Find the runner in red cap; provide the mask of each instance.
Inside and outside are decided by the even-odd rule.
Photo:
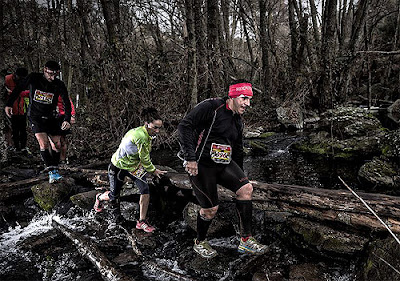
[[[217,183],[236,193],[236,208],[240,223],[241,237],[238,249],[239,253],[264,254],[268,248],[254,239],[252,235],[252,197],[253,187],[244,173],[243,168],[243,126],[241,116],[249,105],[253,94],[251,84],[245,81],[232,83],[229,88],[228,97],[223,99],[219,98],[206,100],[197,105],[181,122],[178,127],[179,139],[181,147],[181,154],[194,191],[201,208],[197,218],[197,237],[194,242],[194,251],[204,258],[211,258],[217,255],[216,250],[212,248],[206,239],[207,232],[212,220],[215,216],[219,207]]]

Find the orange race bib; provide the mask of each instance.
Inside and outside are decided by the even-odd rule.
[[[231,146],[229,145],[212,143],[210,152],[211,158],[215,163],[225,164],[229,164],[231,162],[232,150]]]

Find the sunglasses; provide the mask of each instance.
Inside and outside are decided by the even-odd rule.
[[[59,71],[53,71],[46,68],[45,71],[48,75],[53,76],[57,76],[59,73]]]

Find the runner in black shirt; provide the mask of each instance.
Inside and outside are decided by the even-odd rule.
[[[224,99],[210,99],[200,103],[182,120],[178,127],[179,139],[181,146],[181,155],[185,161],[186,170],[189,174],[193,189],[201,207],[197,220],[197,239],[195,239],[194,250],[204,258],[212,258],[218,254],[205,239],[209,227],[218,210],[218,200],[217,183],[236,193],[236,207],[239,218],[241,231],[241,239],[238,249],[239,253],[261,254],[265,253],[267,248],[254,239],[251,232],[252,210],[252,196],[253,188],[243,171],[243,147],[242,142],[243,126],[241,116],[249,105],[253,95],[251,84],[246,82],[236,82],[229,87],[229,97]]]
[[[27,114],[31,124],[33,132],[40,146],[40,153],[49,172],[49,182],[52,183],[63,178],[58,174],[58,169],[60,141],[60,131],[70,129],[71,107],[67,90],[64,83],[55,77],[59,74],[60,67],[58,63],[54,61],[49,61],[45,64],[43,73],[32,73],[26,77],[24,81],[17,85],[10,96],[5,108],[5,111],[8,116],[12,116],[12,107],[13,103],[19,95],[22,90],[29,89],[29,105]],[[63,100],[65,108],[65,119],[60,128],[56,117],[56,108],[59,95]],[[49,139],[54,143],[57,150],[49,151]]]

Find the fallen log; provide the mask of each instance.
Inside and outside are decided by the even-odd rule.
[[[19,181],[0,184],[0,201],[1,201],[20,196],[32,195],[31,186],[40,182],[47,180],[48,176],[46,175],[42,175],[35,178],[27,179]]]
[[[372,215],[364,205],[347,190],[330,190],[293,185],[277,184],[272,184],[257,182],[252,182],[254,190],[253,199],[256,208],[267,211],[279,213],[285,213],[286,217],[293,216],[297,216],[324,222],[339,222],[353,227],[357,229],[366,227],[378,231],[386,231],[385,227]],[[359,194],[391,228],[394,233],[400,233],[400,198],[398,197],[381,194],[364,193],[360,192]],[[189,188],[190,184],[187,175],[176,173],[168,173],[171,183],[177,187],[185,189]],[[233,201],[235,197],[234,193],[220,186],[218,188],[219,197],[221,201]]]
[[[364,205],[347,190],[330,190],[300,186],[294,185],[272,184],[262,183],[257,182],[253,184],[254,190],[254,199],[256,207],[263,209],[287,212],[291,213],[292,215],[324,221],[339,222],[356,228],[367,227],[379,231],[386,231],[385,227],[372,215]],[[398,197],[381,194],[363,193],[358,194],[390,225],[393,232],[400,233],[400,198]]]
[[[115,268],[105,255],[99,250],[97,246],[84,236],[72,231],[65,226],[57,219],[53,218],[53,225],[58,229],[68,238],[75,244],[79,252],[86,257],[93,265],[97,267],[104,280],[109,281],[134,281],[138,279],[136,279],[129,277]]]

